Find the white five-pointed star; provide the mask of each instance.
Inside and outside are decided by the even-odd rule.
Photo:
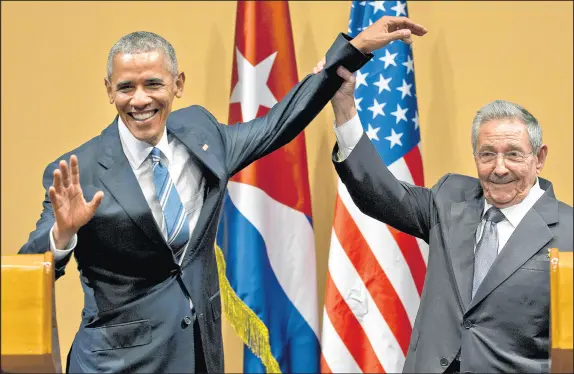
[[[401,138],[403,134],[404,133],[395,133],[394,129],[391,129],[391,135],[387,137],[385,137],[385,139],[390,141],[391,142],[390,147],[391,149],[396,145],[402,146]]]
[[[385,55],[384,57],[380,57],[379,60],[383,61],[385,63],[384,66],[385,69],[390,65],[396,66],[395,59],[395,58],[397,55],[397,53],[390,54],[388,50],[389,49],[385,49]]]
[[[379,94],[384,90],[388,90],[390,93],[391,91],[389,84],[392,79],[393,78],[387,78],[389,79],[384,78],[382,74],[379,75],[379,80],[378,82],[374,82],[373,84],[378,87],[378,92]]]
[[[399,1],[398,0],[396,5],[397,6],[390,8],[396,12],[396,16],[400,16],[401,14],[406,16],[406,3],[403,3]]]
[[[379,132],[380,128],[380,127],[373,128],[370,123],[369,125],[368,123],[368,129],[366,132],[366,133],[370,140],[374,139],[378,141],[379,141],[379,139],[377,133]]]
[[[407,56],[407,61],[401,64],[404,66],[406,66],[407,70],[407,74],[410,72],[414,71],[413,62],[413,61],[410,55]]]
[[[236,47],[237,63],[238,81],[232,92],[231,96],[230,103],[241,103],[242,119],[245,122],[256,118],[258,110],[260,105],[270,108],[278,102],[267,84],[270,72],[277,54],[277,51],[270,55],[255,66],[245,59]]]
[[[380,115],[385,116],[385,114],[383,111],[383,109],[386,104],[387,103],[383,103],[379,104],[375,98],[372,106],[367,109],[373,112],[373,119],[377,117],[376,116],[380,114]]]
[[[408,112],[408,108],[402,109],[398,103],[397,106],[397,110],[395,111],[390,114],[396,117],[396,123],[398,124],[400,120],[404,120],[405,122],[407,121],[406,114],[407,110]]]
[[[360,98],[354,98],[355,106],[357,111],[361,111],[361,109],[360,104],[363,99],[362,97]]]
[[[374,7],[373,14],[376,14],[379,10],[384,12],[385,10],[384,5],[384,1],[372,1],[368,3]]]
[[[367,77],[369,73],[364,73],[364,74],[359,70],[358,72],[357,70],[356,76],[355,89],[356,89],[362,85],[365,85],[367,88],[368,86],[368,85],[366,81],[366,77]]]
[[[418,111],[415,112],[415,116],[411,119],[414,123],[415,125],[415,129],[418,129],[419,125],[419,121],[418,112]]]
[[[402,100],[406,95],[411,96],[413,96],[412,95],[410,91],[412,86],[412,84],[407,84],[405,80],[403,79],[402,85],[401,87],[397,87],[397,90],[401,92],[402,93],[401,98]]]

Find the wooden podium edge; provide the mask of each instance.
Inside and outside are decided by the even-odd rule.
[[[45,348],[37,354],[32,355],[21,353],[2,353],[0,369],[1,373],[27,373],[42,372],[48,368],[52,368],[45,372],[55,373],[62,373],[59,339],[57,328],[57,323],[55,291],[55,265],[52,251],[46,251],[43,255],[43,260],[41,260],[41,265],[45,276],[42,279],[43,286],[47,296],[52,300],[52,307],[43,317],[43,325],[52,327],[44,331],[42,338],[45,343]],[[19,369],[14,370],[15,366]]]
[[[550,352],[550,373],[574,373],[574,364],[573,349],[570,347],[555,346],[555,341],[561,342],[563,339],[560,332],[555,323],[561,320],[560,315],[560,303],[558,297],[552,295],[559,295],[561,291],[561,281],[559,272],[560,266],[560,251],[556,248],[550,249],[550,287],[551,291],[550,306],[550,319],[551,323],[550,330],[550,339],[551,343]],[[571,292],[571,290],[562,290],[562,292]]]

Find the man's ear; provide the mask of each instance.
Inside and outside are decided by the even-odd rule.
[[[104,80],[108,97],[109,99],[109,103],[112,104],[114,103],[114,99],[113,90],[112,86],[110,82],[107,78],[104,78]]]
[[[183,96],[183,92],[185,80],[185,74],[184,72],[180,72],[177,77],[175,82],[176,86],[176,90],[175,95],[177,98],[181,98]]]
[[[539,149],[536,155],[537,157],[537,161],[536,166],[537,174],[540,174],[543,168],[544,167],[548,152],[548,148],[547,145],[543,144]]]

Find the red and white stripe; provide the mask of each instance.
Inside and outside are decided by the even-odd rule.
[[[339,179],[338,192],[331,241],[325,300],[322,336],[321,372],[398,372],[402,371],[423,287],[429,248],[425,242],[401,232],[360,212],[353,202],[344,184]],[[389,166],[390,171],[400,180],[418,185],[423,185],[422,161],[418,145],[400,159]]]

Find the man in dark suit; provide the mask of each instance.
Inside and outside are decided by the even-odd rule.
[[[431,188],[419,187],[397,180],[385,165],[363,130],[354,104],[354,77],[347,70],[341,73],[346,81],[332,99],[336,120],[337,145],[333,153],[335,168],[355,203],[363,213],[427,242],[430,246],[426,279],[403,372],[472,372],[483,373],[506,372],[547,372],[549,368],[549,247],[572,252],[573,240],[573,208],[556,199],[550,182],[538,176],[545,165],[548,147],[542,143],[542,131],[537,121],[527,110],[516,104],[504,101],[494,101],[480,109],[474,119],[472,129],[472,145],[479,179],[455,174],[446,174]],[[322,62],[313,71],[321,72]]]
[[[342,84],[339,66],[355,71],[372,57],[371,52],[394,40],[410,43],[412,34],[421,36],[427,32],[423,27],[403,17],[385,17],[353,39],[341,34],[327,53],[327,65],[323,73],[306,77],[264,117],[230,127],[220,124],[205,108],[193,106],[170,113],[173,99],[182,95],[186,76],[178,70],[174,49],[166,40],[153,33],[137,32],[122,37],[110,51],[105,83],[110,103],[115,104],[119,115],[101,134],[47,166],[43,178],[46,194],[40,219],[20,253],[40,253],[50,250],[54,251],[57,277],[64,275],[64,268],[73,253],[77,261],[85,299],[81,323],[68,356],[67,371],[72,372],[224,372],[221,333],[221,309],[217,268],[213,248],[220,210],[229,178],[252,162],[289,142],[315,117]]]

